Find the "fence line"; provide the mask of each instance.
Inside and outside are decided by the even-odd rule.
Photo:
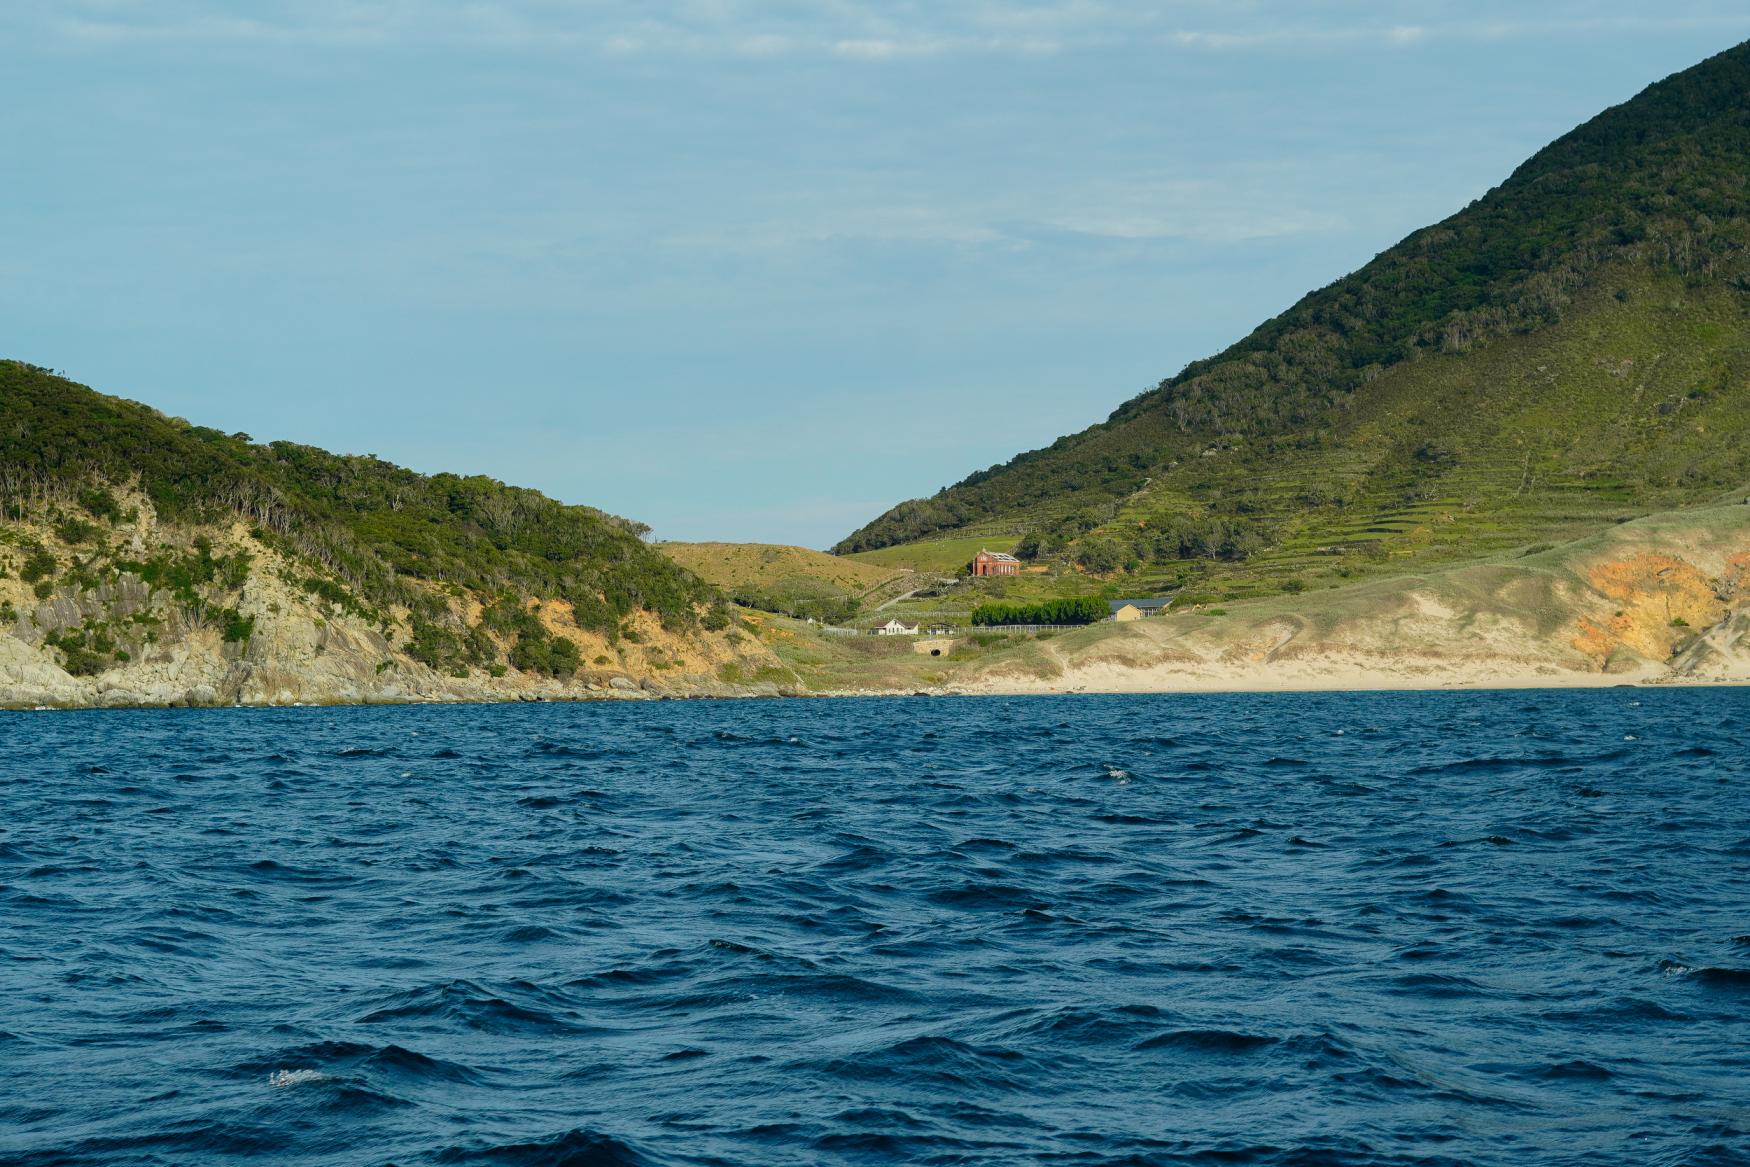
[[[947,626],[943,635],[955,636],[987,632],[1037,633],[1047,631],[1059,631],[1090,627],[1090,624],[1054,625],[1022,624],[1004,624],[998,625]],[[818,625],[821,632],[832,635],[850,636],[865,635],[873,636],[878,634],[877,628],[857,628],[823,625]],[[926,638],[934,634],[921,627],[918,636]]]

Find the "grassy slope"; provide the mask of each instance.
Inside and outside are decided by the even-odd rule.
[[[966,567],[979,550],[1009,551],[1015,543],[1014,535],[994,531],[987,535],[982,534],[962,535],[951,538],[933,539],[851,554],[840,558],[875,566],[920,571],[953,572]]]
[[[1243,446],[1179,465],[1129,499],[1105,530],[1144,525],[1174,511],[1209,512],[1209,500],[1237,501],[1277,529],[1279,543],[1243,565],[1178,565],[1144,574],[1164,584],[1204,580],[1219,592],[1271,591],[1290,577],[1311,585],[1409,570],[1577,536],[1623,517],[1711,499],[1750,475],[1750,302],[1741,292],[1715,287],[1688,290],[1680,281],[1625,274],[1614,288],[1596,290],[1562,323],[1529,336],[1511,337],[1469,357],[1437,357],[1388,372],[1345,420],[1342,443],[1289,460]],[[1405,474],[1418,448],[1432,441],[1446,461]],[[1342,500],[1309,505],[1315,494]]]
[[[708,583],[729,593],[742,586],[807,586],[838,594],[860,595],[893,578],[896,569],[795,546],[712,542],[661,542],[655,548]]]
[[[1270,442],[1235,442],[1161,468],[1145,487],[1114,503],[1089,538],[1137,539],[1176,517],[1219,517],[1237,513],[1272,530],[1271,546],[1242,563],[1192,559],[1146,564],[1110,580],[1068,571],[1031,583],[1031,591],[1052,595],[1115,585],[1126,593],[1152,594],[1182,587],[1222,600],[1270,594],[1295,586],[1322,587],[1570,539],[1621,518],[1720,498],[1750,480],[1750,296],[1726,285],[1689,286],[1682,280],[1625,267],[1581,297],[1561,323],[1463,356],[1437,356],[1388,370],[1356,404],[1321,448],[1285,452]],[[935,566],[963,560],[980,545],[1012,546],[1018,531],[1048,525],[1079,502],[1062,498],[1009,515],[1009,534],[935,538],[856,555],[863,560]],[[1438,462],[1418,462],[1415,451],[1430,444]]]
[[[902,505],[845,542],[845,548],[905,540],[861,555],[887,562],[958,559],[963,547],[1067,530],[1066,561],[1099,543],[1111,558],[1147,565],[1121,585],[1128,592],[1187,586],[1219,596],[1242,596],[1403,571],[1567,537],[1624,515],[1708,501],[1750,479],[1745,411],[1750,405],[1750,288],[1743,252],[1750,46],[1740,46],[1597,118],[1546,149],[1489,196],[1444,223],[1417,233],[1354,275],[1311,296],[1216,359],[1199,363],[1117,411],[1109,421],[970,479],[932,499]],[[1157,534],[1175,521],[1239,525],[1261,533],[1270,550],[1241,565],[1161,553]],[[1066,575],[1050,588],[1094,587]]]
[[[986,635],[958,638],[945,659],[922,656],[900,639],[822,637],[783,621],[766,643],[815,690],[941,686],[1007,690],[1101,688],[1152,690],[1287,687],[1319,688],[1521,684],[1612,683],[1623,680],[1750,680],[1750,506],[1739,504],[1656,513],[1543,550],[1523,550],[1291,596],[1281,595],[1201,607],[1133,624],[1102,624],[1045,637]]]

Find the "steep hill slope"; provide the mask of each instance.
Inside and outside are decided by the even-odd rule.
[[[1496,189],[1449,219],[1412,235],[1355,273],[1309,296],[1232,347],[1119,407],[1107,421],[889,511],[834,548],[844,554],[924,540],[979,538],[1013,543],[1024,556],[1069,561],[1096,573],[1127,568],[1155,587],[1227,579],[1266,589],[1313,572],[1370,573],[1381,560],[1398,569],[1567,537],[1623,516],[1714,499],[1750,478],[1750,43],[1657,84],[1543,149]]]
[[[655,548],[744,606],[790,615],[836,621],[850,617],[865,601],[877,601],[911,573],[794,546],[763,544],[661,542]]]
[[[661,688],[712,688],[726,667],[747,676],[772,663],[754,641],[731,627],[736,618],[715,589],[642,542],[640,525],[480,477],[424,476],[381,461],[205,429],[93,391],[19,362],[0,362],[0,681],[12,681],[12,702],[105,703],[391,699],[416,695],[462,697]]]

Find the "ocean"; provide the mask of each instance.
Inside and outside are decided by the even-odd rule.
[[[1750,691],[1627,688],[1596,691],[894,699],[0,714],[0,1165],[222,1164],[571,1165],[1009,1164],[1700,1165],[1750,1161]]]

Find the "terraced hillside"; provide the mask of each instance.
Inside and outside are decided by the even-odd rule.
[[[1216,358],[1196,363],[1089,429],[975,475],[931,498],[900,504],[834,549],[866,559],[930,561],[982,542],[1055,567],[1048,589],[1074,590],[1117,578],[1125,592],[1187,587],[1215,598],[1292,591],[1564,541],[1630,516],[1727,498],[1750,481],[1750,43],[1658,84],[1550,145],[1477,203],[1393,247],[1364,268],[1307,298]]]
[[[811,691],[941,688],[965,692],[1145,692],[1310,689],[1563,687],[1632,684],[1750,683],[1750,505],[1739,503],[1650,514],[1550,548],[1491,556],[1300,594],[1247,598],[1219,605],[1175,603],[1167,614],[1144,620],[1033,633],[970,628],[918,645],[896,638],[820,636],[794,626],[770,629],[768,643]]]

